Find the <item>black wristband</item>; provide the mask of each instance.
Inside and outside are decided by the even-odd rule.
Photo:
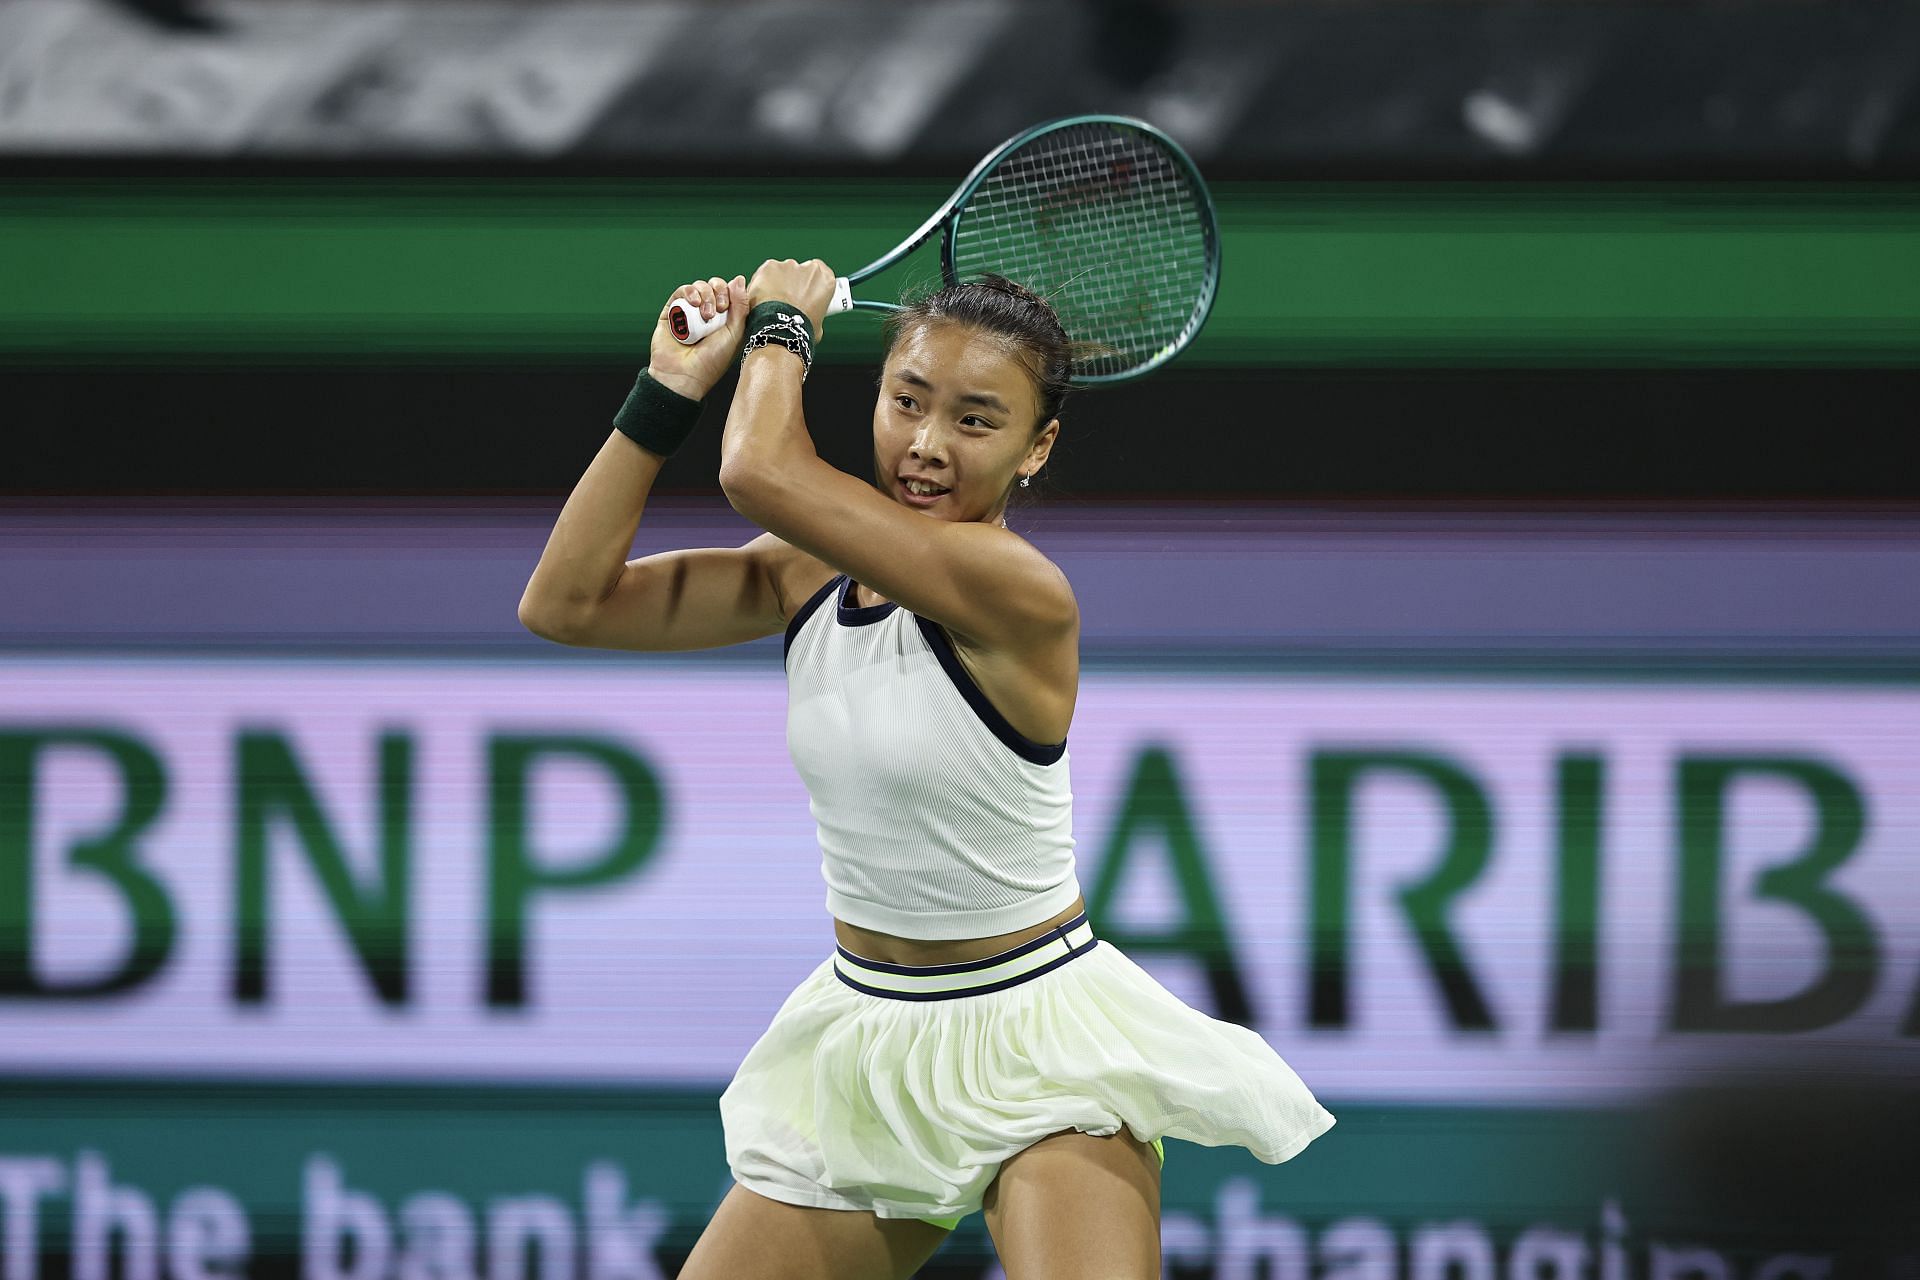
[[[742,360],[763,345],[778,345],[787,349],[802,361],[802,382],[807,378],[812,362],[813,325],[803,312],[787,303],[779,301],[768,301],[757,305],[750,314],[742,347]]]
[[[641,447],[664,458],[671,455],[689,436],[700,417],[704,402],[683,396],[655,380],[647,369],[642,368],[625,402],[613,419],[613,426]]]
[[[756,305],[751,310],[743,332],[749,336],[765,325],[796,321],[803,326],[808,341],[817,341],[818,335],[813,324],[802,309],[784,301],[770,300]]]

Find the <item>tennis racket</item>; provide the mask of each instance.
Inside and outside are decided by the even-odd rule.
[[[852,297],[851,286],[885,270],[939,234],[942,276],[949,285],[987,273],[999,274],[1051,300],[1071,341],[1082,345],[1072,367],[1076,384],[1109,383],[1141,376],[1172,358],[1193,340],[1210,312],[1220,277],[1220,248],[1216,214],[1207,187],[1189,156],[1165,134],[1140,119],[1085,114],[1041,124],[1012,137],[979,162],[946,203],[907,239],[876,261],[838,280],[828,315],[855,309],[898,311],[896,304]],[[724,317],[703,321],[698,308],[680,300],[671,305],[669,329],[681,343],[693,344],[724,324]]]

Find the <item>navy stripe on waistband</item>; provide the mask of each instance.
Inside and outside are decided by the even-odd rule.
[[[836,975],[842,983],[865,994],[894,1000],[921,1001],[945,1000],[991,993],[1015,987],[1057,969],[1098,946],[1100,940],[1094,937],[1079,949],[1071,949],[1056,959],[1015,977],[981,986],[934,992],[906,992],[875,988],[854,980],[843,971],[836,969]],[[1050,933],[1042,940],[1053,941],[1055,935]]]
[[[995,967],[1033,951],[1087,922],[1087,914],[1083,911],[1073,918],[1038,936],[1013,948],[978,960],[926,966],[903,965],[868,959],[837,945],[835,949],[849,960],[869,969],[907,976],[927,976],[957,974]]]

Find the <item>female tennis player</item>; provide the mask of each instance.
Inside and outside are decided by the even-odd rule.
[[[767,261],[751,278],[698,280],[674,292],[726,326],[695,346],[673,342],[663,306],[645,371],[606,442],[566,503],[519,608],[527,627],[560,643],[640,650],[707,648],[785,632],[789,748],[812,797],[837,948],[783,1003],[720,1099],[727,1156],[735,1181],[680,1273],[684,1280],[894,1280],[917,1271],[961,1217],[981,1209],[1009,1280],[1158,1277],[1161,1138],[1244,1147],[1269,1164],[1290,1159],[1335,1121],[1259,1034],[1190,1009],[1092,930],[1074,871],[1066,740],[1078,690],[1077,602],[1062,571],[1003,522],[1008,498],[1048,460],[1071,367],[1068,337],[1044,300],[999,278],[947,287],[893,317],[873,420],[874,483],[844,474],[815,455],[800,396],[835,278],[821,262]],[[662,458],[684,439],[703,398],[745,348],[725,428],[720,482],[734,508],[767,532],[739,547],[668,551],[623,564]]]

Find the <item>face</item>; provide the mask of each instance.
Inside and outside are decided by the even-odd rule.
[[[922,324],[899,337],[882,373],[874,420],[876,482],[895,501],[940,520],[998,522],[1017,477],[1036,472],[1047,457],[1059,426],[1055,419],[1036,434],[1039,394],[1025,367],[995,336],[958,324]],[[924,480],[944,490],[933,497],[916,494],[906,486],[907,477]]]

